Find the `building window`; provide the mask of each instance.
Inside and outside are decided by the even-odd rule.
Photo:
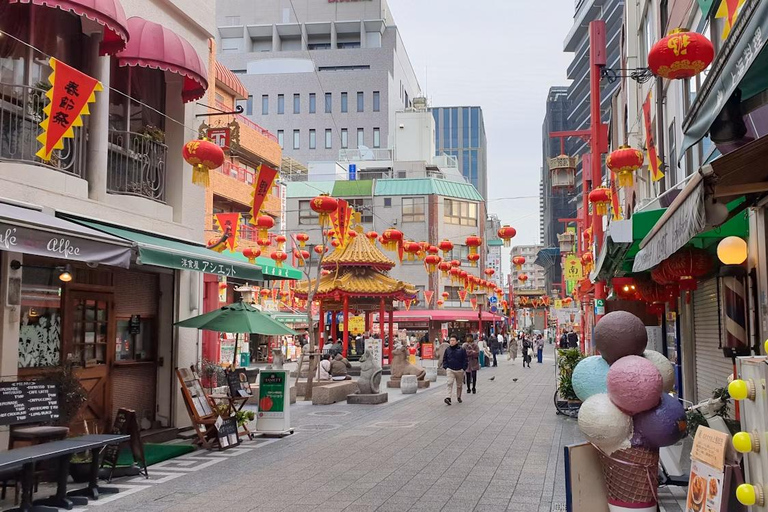
[[[364,145],[364,129],[362,128],[358,128],[357,131],[357,144],[358,148]]]
[[[309,98],[309,113],[313,114],[316,113],[316,94],[314,93],[310,93]]]
[[[131,318],[118,318],[116,321],[116,336],[120,339],[115,356],[116,361],[150,361],[154,360],[155,354],[155,343],[153,339],[155,330],[154,325],[154,319],[137,315]]]
[[[284,149],[284,130],[278,130],[277,133],[278,142],[281,149]]]
[[[269,96],[267,95],[262,95],[262,115],[268,115],[269,113]]]
[[[363,112],[364,110],[364,92],[357,92],[357,112]]]
[[[300,112],[300,94],[294,94],[293,97],[293,113],[295,114],[299,114]]]
[[[277,113],[280,114],[284,114],[285,106],[285,99],[283,94],[279,94],[278,97]]]
[[[462,147],[469,147],[470,141],[470,107],[462,107]]]
[[[372,199],[368,198],[364,199],[359,198],[357,199],[347,199],[347,201],[351,207],[361,214],[361,223],[368,224],[373,223],[373,208]]]
[[[380,92],[378,91],[374,91],[373,94],[373,111],[375,112],[379,112],[380,110]]]
[[[348,131],[346,128],[342,128],[344,129],[341,129],[341,148],[344,149],[348,148]]]
[[[331,113],[332,111],[332,93],[325,93],[325,113]]]
[[[300,200],[299,203],[299,221],[298,221],[300,225],[315,225],[319,223],[319,218],[318,214],[311,209],[309,200]]]
[[[392,204],[392,199],[391,197],[388,197],[384,198],[384,207],[387,208],[391,208]]]
[[[342,92],[341,95],[341,112],[343,113],[347,113],[348,111],[348,96],[347,92]]]
[[[454,248],[451,250],[450,255],[447,259],[452,260],[457,260],[461,262],[468,261],[467,257],[469,253],[469,248],[464,245],[454,245]]]
[[[425,202],[423,197],[404,197],[402,200],[402,222],[424,222],[425,218]]]
[[[644,17],[640,37],[641,35],[641,56],[643,64],[647,66],[647,57],[653,45],[655,39],[654,28],[654,24],[655,20],[653,16],[653,8],[650,3]]]
[[[373,131],[373,147],[375,148],[379,148],[381,147],[380,142],[380,128],[374,128]]]
[[[331,149],[332,147],[332,130],[330,129],[326,129],[325,132],[325,149]]]
[[[459,292],[464,287],[452,286],[444,286],[444,291],[449,293],[449,297],[448,295],[447,301],[460,301]]]
[[[235,38],[222,38],[221,43],[221,53],[236,52],[241,52],[243,48],[243,37],[237,37]]]
[[[300,130],[293,130],[293,149],[297,150],[300,149]]]
[[[474,203],[445,198],[444,201],[444,219],[445,223],[466,226],[477,226],[477,203]]]
[[[314,129],[310,129],[309,132],[309,149],[316,149],[316,130]]]

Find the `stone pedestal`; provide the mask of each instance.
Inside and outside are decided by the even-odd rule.
[[[387,388],[401,388],[401,380],[391,380],[387,381]],[[417,380],[417,385],[419,389],[424,389],[430,387],[430,382],[426,380]],[[408,376],[411,377],[416,377],[414,376]]]
[[[380,404],[388,402],[388,393],[384,393],[366,394],[352,394],[347,396],[347,404],[362,404],[369,405]]]
[[[400,380],[400,389],[403,394],[416,394],[418,386],[418,381],[416,376],[410,375],[404,375]]]
[[[427,369],[426,372],[425,380],[429,382],[436,382],[438,373],[437,374],[437,369],[431,368],[433,369]]]

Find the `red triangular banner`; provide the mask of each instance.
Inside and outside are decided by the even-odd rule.
[[[476,310],[477,308],[477,299],[476,297],[472,297],[470,300],[471,305],[473,310]]]
[[[251,215],[250,224],[255,225],[257,217],[258,217],[266,197],[270,194],[274,180],[277,175],[277,170],[262,164],[258,166],[258,173],[253,184],[253,195],[250,213]]]
[[[229,250],[234,252],[237,245],[238,231],[239,229],[240,213],[220,213],[214,215],[217,226],[221,232],[225,234],[229,232],[229,236],[224,244],[230,249]]]
[[[458,294],[461,302],[463,303],[466,300],[467,292],[468,294],[467,290],[462,289],[458,291]]]
[[[432,298],[434,294],[434,291],[426,290],[424,290],[424,296],[426,303],[427,307],[431,304]]]
[[[404,302],[405,308],[407,312],[410,308],[412,304],[413,300],[411,299],[406,299]]]

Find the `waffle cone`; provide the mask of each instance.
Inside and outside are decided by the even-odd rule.
[[[658,450],[650,450],[643,448],[633,447],[616,451],[609,455],[599,451],[609,502],[616,505],[627,504],[655,504],[658,485],[658,469],[659,455]]]

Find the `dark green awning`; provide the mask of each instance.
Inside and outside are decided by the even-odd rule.
[[[335,197],[343,198],[350,197],[372,197],[373,185],[373,180],[357,180],[355,181],[336,181],[331,194]]]
[[[259,256],[256,260],[256,264],[260,267],[265,279],[272,280],[280,280],[285,279],[298,280],[303,278],[303,273],[299,270],[292,266],[284,263],[281,267],[277,267],[274,261],[269,258]],[[238,252],[231,252],[226,249],[222,254],[244,263],[248,262],[247,258]]]

